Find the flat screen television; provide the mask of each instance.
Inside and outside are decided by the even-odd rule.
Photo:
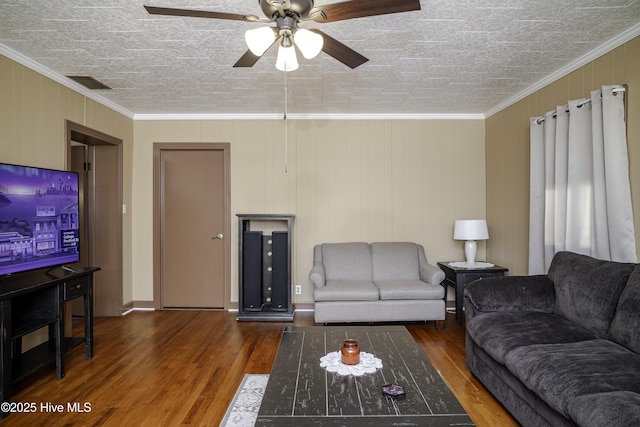
[[[61,266],[79,261],[79,176],[74,172],[0,163],[0,276],[36,269]]]

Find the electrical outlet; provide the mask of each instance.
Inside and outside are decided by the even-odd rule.
[[[295,292],[298,296],[299,295],[302,293],[301,284],[300,286],[299,284],[295,286]]]

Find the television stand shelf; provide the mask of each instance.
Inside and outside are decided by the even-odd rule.
[[[76,270],[57,269],[48,271],[40,270],[2,277],[0,281],[0,326],[3,333],[0,339],[0,356],[2,360],[0,367],[2,379],[0,386],[0,402],[10,402],[12,384],[23,379],[45,366],[55,362],[57,379],[64,378],[64,353],[74,347],[84,343],[86,348],[86,359],[93,358],[93,273],[101,269],[94,267],[87,267]],[[80,297],[84,298],[84,337],[64,337],[65,307],[67,302]],[[48,326],[49,340],[23,352],[22,339],[25,335]],[[6,412],[1,412],[0,418],[10,414]]]

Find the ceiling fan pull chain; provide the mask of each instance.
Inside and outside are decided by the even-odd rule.
[[[285,157],[284,168],[285,173],[288,173],[288,136],[287,113],[287,103],[288,99],[287,76],[288,73],[284,73],[284,114],[283,118],[284,126],[284,153]]]

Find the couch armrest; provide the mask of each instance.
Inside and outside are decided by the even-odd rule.
[[[467,320],[479,313],[484,312],[507,311],[536,311],[553,313],[555,304],[555,291],[552,281],[545,275],[537,276],[507,276],[495,277],[477,280],[466,286],[464,290],[464,299],[465,313]]]
[[[310,270],[309,277],[310,281],[318,288],[324,287],[326,282],[325,268],[323,264],[322,247],[321,245],[314,245],[313,266],[311,272]]]
[[[420,279],[425,282],[432,284],[440,284],[444,281],[445,277],[445,273],[439,268],[430,264],[426,263],[424,265],[420,265]]]
[[[420,280],[432,284],[440,284],[444,281],[445,277],[445,273],[439,267],[429,264],[427,260],[425,254],[423,245],[418,245],[419,257],[419,270]]]
[[[315,263],[309,275],[310,281],[318,288],[324,287],[326,282],[325,275],[325,271],[324,266],[320,263]]]

